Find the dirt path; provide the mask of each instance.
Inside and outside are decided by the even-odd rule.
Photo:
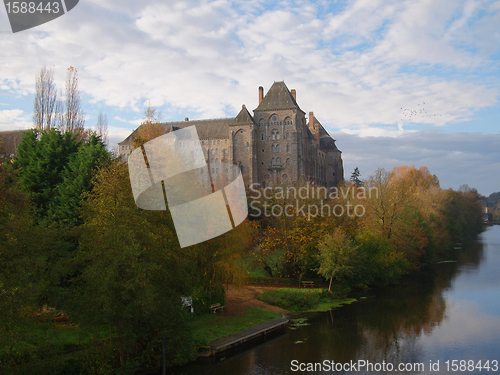
[[[288,311],[278,307],[270,305],[257,299],[259,295],[265,292],[278,289],[274,287],[265,287],[261,286],[247,285],[237,288],[231,285],[227,291],[226,289],[226,304],[224,310],[224,315],[233,316],[239,316],[244,315],[244,311],[246,307],[260,307],[272,311],[280,313],[286,313]]]

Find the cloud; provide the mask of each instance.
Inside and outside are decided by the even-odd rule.
[[[177,1],[87,0],[63,17],[37,27],[34,32],[13,34],[0,38],[0,88],[14,98],[25,98],[32,103],[35,78],[43,64],[54,68],[58,86],[62,88],[66,67],[73,66],[78,69],[80,89],[86,103],[110,113],[117,122],[138,126],[145,103],[149,102],[163,112],[163,121],[235,116],[244,102],[249,109],[257,107],[259,85],[268,89],[274,80],[283,80],[297,91],[297,102],[306,113],[312,111],[337,140],[344,157],[347,178],[357,165],[365,177],[379,167],[390,169],[397,165],[425,165],[440,178],[442,186],[458,188],[463,182],[475,187],[484,194],[500,190],[498,135],[451,133],[455,124],[471,122],[479,132],[482,122],[476,118],[476,111],[498,105],[500,86],[498,67],[500,7],[496,1],[448,0],[356,0],[345,2],[290,0],[273,3],[257,0]],[[0,111],[0,129],[27,128],[32,120],[21,110]],[[125,127],[109,126],[110,143],[116,144],[131,133]],[[444,131],[419,131],[426,128],[438,128]]]
[[[430,172],[438,176],[442,188],[451,188],[458,189],[462,184],[466,184],[477,189],[484,196],[500,190],[500,134],[464,133],[444,133],[437,131],[424,131],[396,137],[383,136],[379,137],[364,137],[342,133],[329,133],[337,140],[336,144],[343,153],[345,176],[348,180],[355,167],[359,167],[363,179],[373,174],[377,168],[383,168],[389,170],[396,166],[404,165],[427,166]]]
[[[143,119],[139,119],[131,120],[126,119],[119,116],[116,116],[112,118],[114,119],[121,122],[127,123],[138,126],[139,125],[144,121]]]
[[[353,1],[332,12],[321,3],[287,1],[271,6],[261,1],[213,1],[173,2],[148,1],[140,2],[111,0],[101,1],[93,0],[81,4],[66,16],[37,28],[37,33],[19,33],[0,40],[0,47],[4,53],[0,67],[0,85],[23,96],[33,92],[34,77],[42,65],[55,66],[57,81],[62,84],[66,67],[73,65],[79,69],[80,88],[91,104],[103,103],[109,106],[140,112],[146,100],[160,108],[165,106],[177,113],[183,112],[199,118],[233,116],[244,102],[249,108],[257,105],[257,87],[283,79],[298,91],[299,104],[306,112],[312,110],[332,128],[363,135],[384,134],[388,124],[396,127],[401,120],[401,110],[425,101],[429,113],[442,115],[413,119],[408,124],[422,123],[431,126],[442,126],[470,120],[476,111],[496,104],[500,85],[492,56],[498,49],[498,25],[500,10],[493,2],[452,1],[436,2],[428,0],[406,1]]]
[[[121,127],[113,126],[108,126],[108,149],[112,149],[118,146],[118,143],[122,141],[130,135],[131,131],[130,129]]]
[[[31,115],[26,114],[24,111],[17,109],[10,110],[0,110],[0,131],[17,130],[28,129],[33,126]]]

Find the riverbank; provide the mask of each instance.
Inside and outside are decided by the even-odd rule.
[[[303,312],[324,311],[357,301],[351,298],[331,299],[325,296],[329,293],[325,289],[283,288],[246,285],[238,288],[230,285],[226,293],[226,304],[222,312],[194,317],[191,326],[193,330],[196,344],[200,350],[204,350],[213,342],[243,331],[274,319],[288,317],[295,312]]]

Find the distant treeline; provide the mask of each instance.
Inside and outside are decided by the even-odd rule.
[[[495,223],[500,224],[500,192],[496,192],[489,195],[486,199],[486,201],[488,209],[489,219],[490,223]]]
[[[321,274],[343,290],[356,286],[366,287],[392,283],[405,273],[449,256],[456,243],[482,231],[480,196],[476,190],[464,186],[458,191],[440,189],[437,176],[430,174],[426,167],[402,166],[389,171],[379,170],[365,181],[358,180],[340,185],[336,194],[328,199],[323,195],[317,193],[318,187],[311,186],[312,193],[299,196],[279,193],[290,189],[285,185],[251,195],[249,204],[252,214],[259,217],[257,224],[259,241],[252,251],[256,264],[260,264],[269,276],[286,277],[316,277]]]

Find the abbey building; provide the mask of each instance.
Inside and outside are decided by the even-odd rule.
[[[230,118],[199,120],[162,123],[165,133],[195,125],[208,166],[213,174],[223,173],[221,163],[227,162],[240,166],[246,185],[257,183],[263,186],[275,185],[286,181],[308,183],[328,187],[333,187],[343,180],[343,163],[340,150],[336,147],[335,142],[311,112],[307,115],[297,104],[295,90],[290,90],[283,81],[274,83],[265,95],[263,88],[259,86],[259,103],[251,115],[244,104],[236,117]],[[119,144],[119,154],[124,157],[132,151],[133,140],[139,129],[136,129],[132,134]]]

